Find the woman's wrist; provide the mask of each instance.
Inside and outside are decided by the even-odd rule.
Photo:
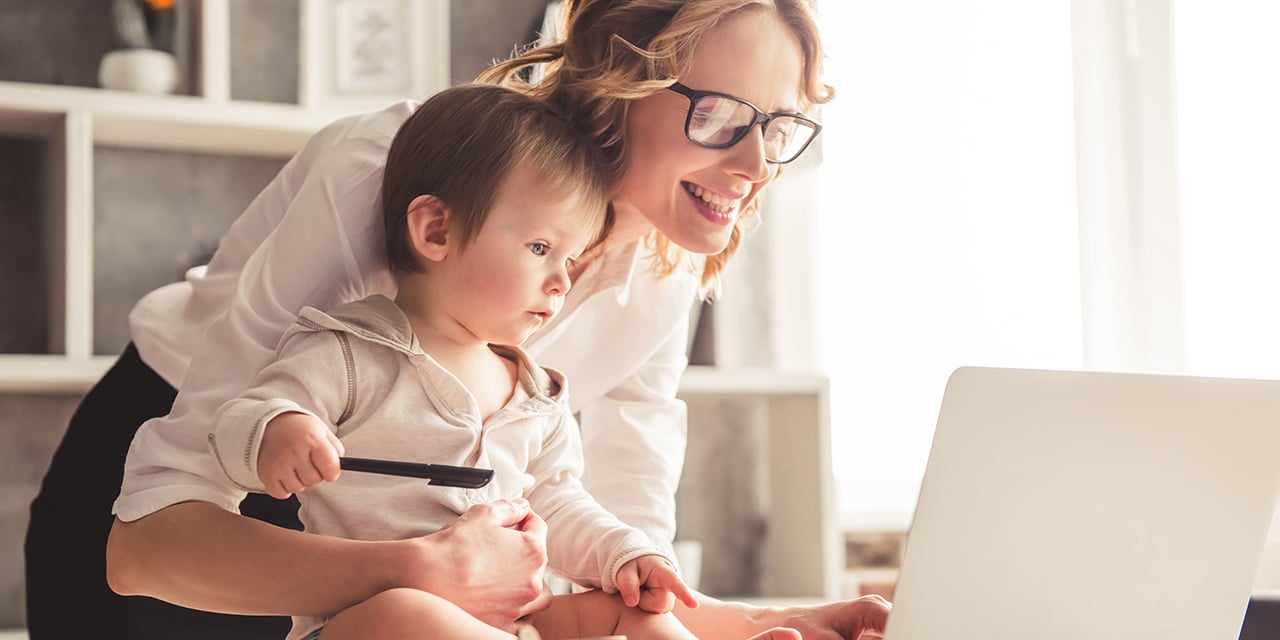
[[[761,607],[740,602],[723,601],[696,591],[699,607],[695,609],[690,609],[677,602],[674,612],[684,625],[698,637],[724,636],[729,637],[748,637],[775,626],[769,622],[778,617],[778,611],[772,608]]]
[[[412,588],[435,592],[429,586],[430,581],[441,572],[436,565],[442,560],[431,536],[426,536],[378,543],[372,553],[377,575],[382,577],[380,586],[381,590],[397,588]]]

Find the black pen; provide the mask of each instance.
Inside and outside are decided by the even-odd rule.
[[[445,465],[349,457],[341,457],[339,466],[344,470],[427,479],[431,484],[443,486],[467,488],[481,488],[489,483],[494,473],[492,469],[473,468]]]

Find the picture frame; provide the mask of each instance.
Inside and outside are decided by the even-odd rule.
[[[302,107],[316,110],[349,113],[377,110],[403,99],[421,100],[450,85],[450,29],[448,0],[300,0],[299,102]]]

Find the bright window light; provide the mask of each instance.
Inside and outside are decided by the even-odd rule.
[[[1079,250],[1074,167],[1070,8],[1068,4],[999,0],[915,0],[908,2],[829,0],[820,4],[831,82],[837,86],[837,100],[823,108],[821,194],[818,221],[818,282],[822,364],[831,381],[833,467],[837,482],[837,508],[845,529],[902,529],[910,521],[947,376],[963,365],[1080,369],[1082,365]]]

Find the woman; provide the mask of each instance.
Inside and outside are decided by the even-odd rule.
[[[514,629],[514,620],[546,604],[541,588],[545,525],[523,505],[500,503],[475,508],[447,530],[420,539],[380,543],[345,541],[298,533],[233,514],[244,493],[227,481],[207,454],[208,420],[222,403],[244,389],[302,305],[322,307],[394,290],[385,263],[375,197],[388,143],[413,104],[337,122],[316,135],[234,224],[203,277],[158,290],[140,302],[130,318],[138,354],[129,353],[85,401],[49,475],[78,473],[76,435],[119,401],[142,407],[134,389],[182,384],[168,416],[146,422],[132,445],[108,549],[108,574],[117,592],[149,595],[192,608],[260,615],[328,613],[395,585],[439,594],[499,628]],[[619,177],[611,233],[595,254],[582,261],[560,318],[523,345],[540,361],[566,373],[574,408],[580,412],[587,463],[584,483],[606,507],[665,547],[674,535],[674,495],[684,451],[684,405],[674,398],[685,360],[687,315],[697,292],[712,287],[758,207],[757,194],[818,130],[799,113],[831,96],[818,77],[822,51],[806,0],[583,0],[570,3],[566,41],[496,67],[484,79],[519,84],[511,74],[532,63],[549,63],[546,81],[527,89],[570,114],[597,138]],[[691,630],[735,628],[742,638],[777,625],[793,626],[812,637],[848,637],[882,629],[888,606],[879,598],[810,608],[759,609],[703,598],[703,606],[677,612]],[[38,537],[37,507],[59,502],[43,491],[34,510],[29,540]],[[164,391],[146,399],[164,413]],[[111,474],[119,457],[101,462]]]

